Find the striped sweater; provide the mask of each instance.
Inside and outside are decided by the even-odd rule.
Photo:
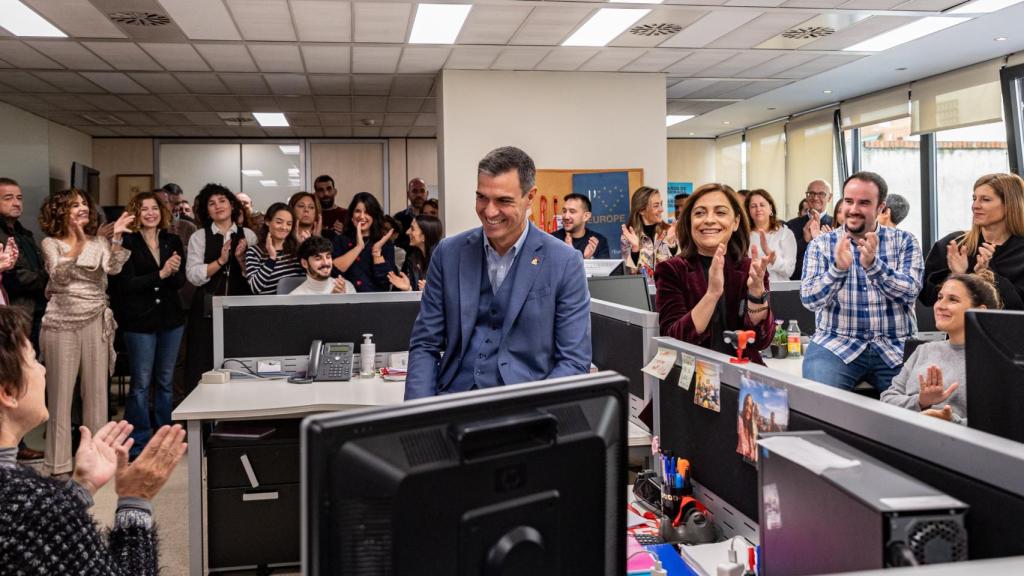
[[[276,293],[278,283],[282,278],[294,276],[304,277],[306,275],[304,270],[296,257],[291,254],[279,252],[276,260],[269,259],[262,248],[257,246],[250,246],[247,250],[245,256],[246,269],[245,275],[250,288],[254,295],[272,295]]]

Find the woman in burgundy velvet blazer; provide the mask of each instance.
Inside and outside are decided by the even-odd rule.
[[[722,332],[726,330],[753,330],[756,334],[755,342],[748,344],[746,356],[756,363],[764,364],[758,351],[768,347],[774,335],[774,318],[767,301],[769,283],[765,260],[759,254],[748,258],[749,226],[733,189],[721,184],[708,184],[701,187],[688,198],[678,223],[679,255],[659,264],[655,270],[656,298],[661,334],[731,355],[734,351],[722,341]]]

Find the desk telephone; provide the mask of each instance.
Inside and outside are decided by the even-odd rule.
[[[305,378],[290,377],[289,381],[295,383],[307,383],[317,381],[347,381],[351,379],[354,350],[354,344],[345,342],[323,342],[319,340],[312,340]]]

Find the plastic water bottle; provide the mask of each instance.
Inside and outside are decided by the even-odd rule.
[[[797,320],[790,320],[787,332],[788,355],[797,357],[801,356],[802,351],[801,334]]]

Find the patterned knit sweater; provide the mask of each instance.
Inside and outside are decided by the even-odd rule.
[[[81,498],[67,483],[41,477],[28,468],[0,466],[0,575],[61,575],[148,576],[157,574],[157,542],[150,512],[142,508],[120,505],[116,513],[114,527],[105,539]]]

